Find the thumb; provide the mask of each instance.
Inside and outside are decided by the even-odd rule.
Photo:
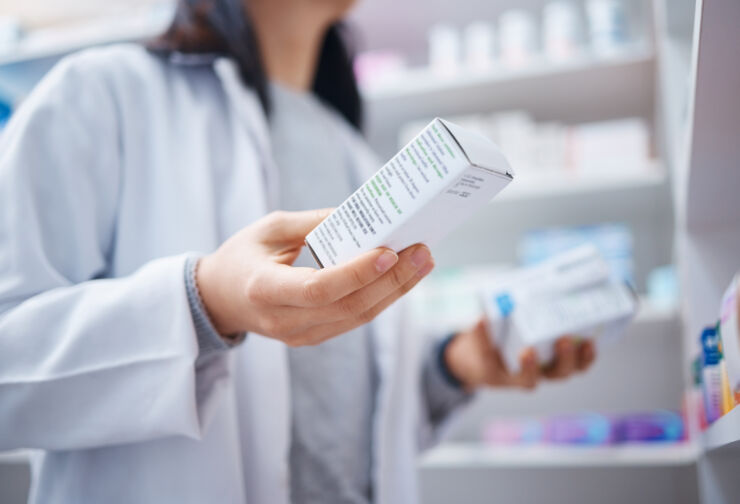
[[[266,222],[269,240],[274,243],[279,243],[302,244],[306,236],[324,220],[335,209],[331,208],[324,208],[305,211],[292,212],[282,211],[274,212],[268,216]]]

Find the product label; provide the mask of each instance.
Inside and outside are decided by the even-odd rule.
[[[337,265],[363,252],[379,246],[397,247],[399,243],[389,243],[390,237],[434,199],[443,193],[463,203],[484,186],[484,178],[465,172],[470,165],[464,153],[450,133],[438,119],[428,126],[333,212],[330,216],[308,235],[306,242],[322,266]],[[444,227],[444,218],[431,215],[427,219],[436,219]]]

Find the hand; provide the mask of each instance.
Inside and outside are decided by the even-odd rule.
[[[398,254],[389,249],[380,248],[365,253],[345,264],[322,269],[292,267],[304,244],[305,236],[329,214],[331,209],[300,212],[273,212],[236,233],[215,252],[201,259],[196,270],[196,280],[206,310],[219,333],[253,332],[282,341],[290,346],[312,345],[341,334],[370,321],[414,286],[433,269],[434,263],[428,248],[423,245],[412,246]]]
[[[582,372],[589,368],[595,359],[595,347],[591,341],[576,343],[572,337],[562,337],[555,342],[555,356],[553,361],[540,368],[535,350],[531,348],[525,349],[520,356],[520,371],[514,374],[508,370],[498,349],[489,337],[486,320],[480,320],[474,327],[466,331],[458,333],[446,347],[444,358],[449,370],[462,383],[466,390],[472,390],[482,386],[497,387],[518,387],[532,390],[542,378],[553,380],[564,379],[578,372]]]

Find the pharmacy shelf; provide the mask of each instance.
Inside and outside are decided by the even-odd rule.
[[[110,16],[83,23],[77,23],[66,26],[34,30],[23,36],[13,48],[0,53],[0,66],[24,63],[47,58],[58,58],[75,51],[90,47],[120,42],[127,42],[144,40],[162,32],[168,24],[172,15],[172,9],[165,5],[155,10],[146,11],[127,16]]]
[[[658,163],[653,163],[642,170],[629,172],[598,172],[581,174],[562,172],[550,172],[534,175],[517,175],[514,182],[491,202],[495,204],[503,202],[527,199],[554,197],[569,197],[582,195],[586,193],[600,193],[616,191],[632,191],[638,189],[658,188],[666,182],[665,172]]]
[[[0,464],[25,464],[29,462],[30,455],[28,451],[22,450],[16,450],[8,452],[0,452]]]
[[[432,450],[422,457],[420,464],[422,469],[444,468],[448,469],[501,468],[562,468],[566,467],[577,468],[606,467],[684,466],[694,464],[698,457],[699,451],[696,445],[691,443],[667,444],[648,444],[596,447],[568,446],[529,446],[493,447],[478,443],[445,443]]]
[[[439,76],[427,69],[408,70],[382,86],[364,87],[362,92],[366,102],[368,139],[382,156],[393,156],[397,147],[397,135],[402,125],[409,121],[464,114],[477,114],[508,110],[523,110],[539,121],[557,121],[567,123],[578,123],[624,117],[652,118],[654,112],[656,60],[653,49],[640,47],[609,58],[586,56],[570,62],[557,63],[539,62],[525,68],[514,70],[497,68],[481,73],[467,73],[449,77]]]
[[[441,74],[427,67],[408,69],[380,84],[364,86],[362,90],[365,99],[375,102],[400,98],[413,99],[432,93],[464,93],[472,89],[483,87],[491,88],[501,84],[534,80],[541,81],[562,76],[570,76],[574,81],[582,79],[591,72],[599,72],[609,69],[627,73],[652,65],[654,58],[653,52],[643,48],[638,48],[609,58],[590,56],[586,56],[563,62],[533,61],[530,65],[511,69],[500,67],[494,67],[489,70],[475,72],[462,70],[457,73],[449,75]]]
[[[707,429],[702,435],[702,442],[703,446],[706,451],[711,451],[716,449],[729,447],[740,448],[740,408],[737,407],[732,410],[718,419],[711,425]]]

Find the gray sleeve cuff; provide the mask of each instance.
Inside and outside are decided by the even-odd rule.
[[[425,356],[423,367],[423,391],[429,411],[429,417],[433,425],[438,425],[443,422],[450,413],[454,410],[470,401],[474,394],[465,391],[459,384],[455,383],[448,370],[444,367],[443,354],[444,349],[449,341],[449,337],[430,344]]]
[[[200,257],[192,256],[187,258],[184,269],[184,276],[187,296],[192,318],[194,324],[201,357],[215,352],[227,350],[241,343],[246,338],[246,332],[228,336],[221,336],[214,326],[210,319],[200,296],[195,278],[196,268]]]

